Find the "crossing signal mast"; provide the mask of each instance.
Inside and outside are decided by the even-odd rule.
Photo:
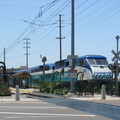
[[[119,88],[118,84],[118,80],[119,70],[118,72],[119,65],[118,61],[120,60],[119,54],[120,56],[120,51],[118,50],[119,48],[118,49],[119,44],[118,44],[120,36],[118,35],[115,37],[117,41],[117,51],[115,52],[114,50],[110,51],[114,54],[114,58],[113,56],[112,61],[116,62],[114,63],[116,70],[116,76],[115,74],[116,78],[116,96],[118,96],[118,86]]]
[[[23,43],[27,46],[23,47],[26,49],[26,53],[23,55],[26,55],[26,68],[28,68],[28,55],[30,55],[28,51],[29,47],[30,48],[29,44],[30,44],[29,40],[31,39],[29,38],[24,38],[25,42]]]

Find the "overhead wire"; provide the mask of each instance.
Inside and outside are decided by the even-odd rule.
[[[74,16],[76,17],[80,14],[81,14],[89,9],[98,3],[100,0],[97,0],[90,5],[84,9],[80,12],[79,12]],[[80,4],[79,3],[77,7],[75,7],[75,11],[78,11],[76,10],[86,4],[89,0],[86,0]],[[65,20],[68,21],[68,20],[69,19]],[[78,2],[79,2],[79,1],[78,0]],[[69,23],[69,25],[70,25],[70,24]]]
[[[119,11],[115,13],[110,16],[109,16],[106,18],[94,24],[92,24],[89,26],[88,26],[80,31],[76,31],[79,32],[77,33],[82,32],[96,26],[97,25],[98,25],[111,18],[116,15],[120,13],[120,11]]]
[[[111,0],[108,1],[104,4],[91,12],[84,16],[79,18],[78,20],[76,16],[76,19],[75,21],[76,23],[88,17],[94,13],[101,9],[107,5],[111,2],[113,1]],[[78,13],[80,14],[84,12],[92,7],[96,4],[98,4],[96,3],[100,1],[98,0],[96,1],[92,4],[90,5],[86,8],[80,12]],[[88,0],[85,1],[79,5],[75,8],[75,11],[77,11],[77,9],[88,2]],[[78,25],[76,29],[77,31],[78,27]],[[70,25],[70,24],[69,23],[69,25]],[[66,33],[67,35],[67,32]]]
[[[54,27],[56,26],[52,25],[52,29],[49,32],[49,29],[51,26],[47,27],[46,29],[42,31],[43,27],[44,29],[43,24],[44,26],[51,23],[49,22],[52,21],[56,14],[58,14],[62,11],[66,11],[64,10],[69,6],[71,2],[67,0],[62,5],[58,7],[58,9],[53,12],[51,16],[50,14],[43,22],[42,20],[42,24],[39,25],[37,22],[40,17],[41,16],[46,12],[52,7],[53,7],[53,4],[47,8],[42,10],[42,12],[40,16],[37,15],[32,22],[30,22],[28,26],[18,37],[7,49],[7,52],[12,49],[16,47],[16,45],[22,42],[22,37],[33,37],[33,33],[35,37],[35,35],[41,30],[42,36],[41,38],[38,38],[35,40],[38,47],[39,43],[45,44],[43,45],[42,45],[40,49],[38,48],[35,51],[38,51],[38,49],[44,51],[45,51],[51,48],[50,46],[58,44],[57,43],[56,41],[56,44],[51,42],[53,40],[47,36],[52,32],[54,33],[52,37],[57,34],[53,32],[55,31]],[[80,32],[90,28],[99,24],[118,14],[119,14],[120,11],[116,12],[111,15],[111,13],[119,7],[119,2],[115,4],[111,7],[110,5],[109,9],[105,10],[101,13],[87,22],[79,26],[77,26],[76,32]],[[79,20],[84,19],[101,9],[110,3],[113,0],[109,0],[109,1],[99,7],[88,14],[84,16],[83,17],[76,20],[76,22],[79,22]],[[78,13],[75,15],[77,15],[76,17],[85,12],[91,8],[99,2],[101,0],[96,0],[96,1],[87,7],[86,7]],[[78,6],[74,9],[79,9],[80,7],[85,5],[89,0],[86,0],[82,3],[78,4]],[[68,18],[67,18],[70,12],[70,11],[65,15],[67,15],[65,20],[68,20]],[[34,30],[30,31],[30,29],[33,27],[35,27]],[[66,35],[68,35],[68,32],[67,32],[63,34]],[[49,47],[45,47],[48,46],[49,44]],[[37,26],[32,26],[35,25]],[[35,53],[34,51],[32,52]],[[35,46],[34,44],[33,46]]]
[[[42,25],[41,24],[41,26],[42,26]],[[20,41],[19,40],[19,42],[20,42]]]
[[[52,13],[53,15],[50,14],[42,23],[41,26],[47,25],[45,24],[48,22],[54,17],[62,10],[67,6],[63,6],[69,1],[67,0],[65,0],[67,1],[63,3],[57,10]],[[40,27],[39,25],[36,29],[35,27],[35,32],[41,28]],[[32,33],[31,31],[28,35],[28,36],[33,34],[34,32]],[[58,12],[58,10],[59,10],[59,11]]]
[[[50,42],[50,43],[48,43],[46,41],[49,41],[50,39],[48,36],[49,35],[49,33],[51,34],[51,32],[54,32],[56,30],[53,28],[53,30],[47,34],[45,34],[45,37],[41,38],[42,39],[35,43],[37,43],[37,47],[39,44],[38,44],[39,41],[43,41],[41,44],[42,46],[39,48],[40,49],[43,51],[46,48],[47,48],[48,45],[50,45],[50,43],[53,44],[54,42]],[[59,7],[60,8],[60,10],[58,9],[59,11],[64,10],[70,4],[70,2],[69,3],[67,3],[68,1],[66,1],[63,5],[61,5],[61,7]],[[46,47],[43,47],[44,49],[41,49],[43,45],[43,43],[47,43],[46,45],[45,45]],[[48,37],[49,38],[48,40],[47,39],[44,41],[45,38]],[[55,37],[52,38],[51,36],[51,39],[55,38]],[[42,32],[45,33],[46,31]],[[57,13],[55,13],[53,15]],[[61,8],[61,7],[63,7]],[[67,4],[66,3],[67,3]],[[65,4],[66,4],[66,5]],[[41,30],[41,29],[40,29]],[[48,30],[48,29],[47,29]],[[55,34],[56,35],[56,34]],[[53,35],[54,36],[54,35]],[[52,41],[52,40],[51,40]],[[34,46],[35,46],[35,45]]]
[[[27,28],[20,34],[14,42],[10,44],[8,48],[6,48],[6,52],[7,52],[12,49],[16,46],[18,45],[18,41],[20,44],[22,42],[21,39],[31,27],[33,25],[29,24]],[[53,5],[59,1],[60,0],[55,0],[47,5],[50,5],[44,9],[43,12],[44,13],[49,10],[52,6]],[[33,21],[31,22],[34,23],[38,20],[38,19],[40,16],[37,15]],[[2,54],[3,53],[0,54],[1,56]],[[42,7],[43,7],[43,6],[42,5]]]
[[[54,15],[55,16],[58,12],[59,14],[59,11],[63,10],[68,4],[67,5],[65,4],[69,1],[68,0],[60,6],[57,10],[60,10],[58,11],[53,11],[55,12],[51,14],[53,14],[53,16],[50,15],[45,21],[44,19],[44,24],[42,23],[44,25],[52,19]],[[48,27],[47,30],[44,31],[40,34],[44,35],[42,34],[45,33],[50,29]],[[52,33],[50,32],[46,35],[44,36],[46,37],[41,38],[42,42],[44,39],[45,38],[46,38],[49,33]],[[39,26],[35,31],[36,31],[40,29],[41,32],[41,30]],[[32,33],[28,33],[31,35],[32,35]],[[36,42],[37,44],[40,40]],[[56,30],[54,29],[53,29],[54,31]],[[65,5],[65,6],[64,7],[64,5]],[[56,12],[57,12],[57,13],[56,14]],[[48,18],[49,18],[49,19],[48,20]],[[51,27],[51,26],[50,25],[50,27]],[[52,30],[52,32],[53,32],[53,31]],[[35,33],[36,33],[37,32],[35,32]],[[55,35],[56,35],[56,34],[55,33]],[[29,35],[28,34],[28,36],[29,36]],[[45,42],[45,41],[44,40],[44,42]]]
[[[99,21],[99,20],[107,15],[116,9],[118,9],[120,5],[119,6],[120,1],[118,2],[111,7],[109,8],[105,11],[104,11],[95,17],[85,23],[77,28],[76,30],[84,28],[83,29],[85,29],[85,27],[87,27],[92,24],[93,24],[97,21]]]
[[[89,1],[87,0],[85,0],[85,1],[80,4],[80,6],[79,3],[77,7],[75,7],[75,11],[76,10],[80,7],[81,7]],[[63,14],[67,15],[71,13],[71,11],[70,11],[69,10],[68,12]],[[69,21],[69,17],[68,19],[65,20],[68,21]],[[80,1],[76,1],[79,2],[80,3]],[[71,3],[71,2],[70,1],[70,3]]]
[[[101,0],[96,0],[96,1],[84,9],[80,12],[75,15],[77,16],[82,13],[84,13],[84,12],[92,7],[100,1]],[[78,9],[80,7],[79,5]]]
[[[101,9],[107,5],[111,2],[113,1],[111,0],[107,1],[106,3],[94,10],[83,17],[78,19],[77,21],[76,19],[76,22],[80,21],[86,18],[87,17],[88,17],[94,13]]]

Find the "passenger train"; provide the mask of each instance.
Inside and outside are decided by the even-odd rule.
[[[107,58],[101,55],[86,55],[84,56],[78,57],[78,58],[74,60],[75,68],[76,71],[77,69],[77,79],[76,77],[75,81],[96,80],[111,80],[112,78],[112,73],[110,69],[108,67],[108,63]],[[69,82],[70,80],[69,76],[68,78],[69,70],[72,68],[69,68],[69,65],[70,59],[63,59],[65,60],[58,61],[54,63],[49,64],[45,64],[44,73],[43,75],[43,65],[38,65],[40,66],[33,67],[26,69],[15,71],[13,72],[20,72],[25,71],[29,73],[30,73],[31,77],[30,75],[28,82],[29,80],[29,86],[32,86],[35,80],[36,80],[38,84],[41,80],[50,81],[60,80],[64,82]]]

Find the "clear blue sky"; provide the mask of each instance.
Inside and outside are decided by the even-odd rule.
[[[22,44],[25,42],[24,38],[30,38],[29,61],[29,67],[36,66],[43,63],[41,61],[40,55],[47,57],[47,63],[52,63],[59,60],[59,40],[55,38],[59,36],[59,14],[63,15],[62,16],[62,37],[66,37],[62,41],[62,58],[64,59],[68,57],[66,56],[71,54],[71,0],[13,0],[0,0],[0,57],[0,61],[3,61],[4,56],[3,54],[4,46],[6,50],[6,64],[7,68],[18,68],[26,65],[26,56],[24,55],[25,51],[25,44]],[[116,41],[115,37],[120,34],[120,0],[75,0],[75,54],[79,56],[90,54],[95,54],[102,55],[106,56],[110,64],[112,61],[113,55],[111,52],[112,49],[116,51]]]

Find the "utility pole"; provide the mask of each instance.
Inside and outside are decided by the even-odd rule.
[[[62,59],[62,39],[65,39],[65,37],[62,37],[61,28],[62,28],[61,23],[62,25],[61,17],[62,15],[60,13],[59,18],[59,37],[57,37],[55,38],[60,40],[60,62]]]
[[[72,7],[71,5],[72,10],[71,15],[72,13],[71,18],[71,55],[75,56],[73,55],[75,55],[74,52],[74,40],[75,42],[74,37],[74,0],[72,0]],[[73,68],[74,70],[74,67]]]
[[[116,66],[116,96],[118,96],[118,74],[119,76],[118,69],[118,62],[119,56],[118,51],[119,53],[118,48],[118,42],[120,37],[118,36],[116,36],[117,44],[117,52],[116,50],[117,55]]]
[[[71,18],[71,56],[72,56],[76,55],[74,53],[74,0],[72,0],[72,7],[71,5],[72,10],[71,15],[72,13]],[[72,77],[70,87],[70,93],[74,93],[74,80]],[[72,57],[72,65],[71,70],[74,70],[74,60]]]
[[[69,70],[69,74],[68,75],[71,80],[70,85],[70,93],[71,95],[74,94],[74,79],[77,79],[77,70],[73,69],[75,68],[75,66],[74,62],[75,64],[74,60],[78,58],[78,55],[75,55],[74,50],[75,52],[74,48],[75,48],[74,44],[75,46],[74,42],[75,44],[74,33],[74,0],[71,0],[72,5],[71,3],[71,10],[72,8],[71,13],[71,55],[66,56],[68,57],[69,60],[70,58],[69,64],[69,68],[70,66],[71,70]]]
[[[27,45],[23,48],[26,48],[26,53],[23,55],[26,55],[26,68],[28,68],[28,55],[31,55],[28,53],[28,49],[31,48],[29,46],[30,42],[27,42],[31,39],[29,38],[25,38],[23,39],[27,41],[23,43]]]

